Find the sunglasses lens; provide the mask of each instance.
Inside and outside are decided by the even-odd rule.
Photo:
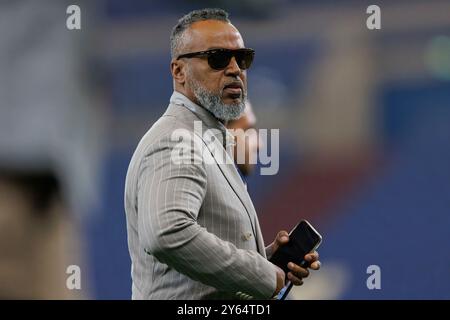
[[[231,51],[233,50],[225,51],[217,51],[209,53],[208,58],[208,63],[211,68],[218,70],[222,70],[226,68],[229,64],[232,57],[234,55],[237,63],[240,69],[244,70],[248,69],[251,65],[254,57],[254,50],[245,49],[241,50]]]
[[[217,51],[210,54],[209,53],[208,60],[209,66],[214,69],[219,70],[226,68],[230,62],[232,56],[232,52],[228,51]]]
[[[248,69],[251,65],[253,61],[254,56],[254,52],[249,50],[244,50],[246,51],[240,51],[236,52],[235,57],[240,69],[244,70]]]

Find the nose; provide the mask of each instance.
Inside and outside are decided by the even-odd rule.
[[[241,69],[240,69],[234,56],[233,56],[230,61],[230,62],[225,70],[225,75],[236,76],[237,76],[241,73]]]

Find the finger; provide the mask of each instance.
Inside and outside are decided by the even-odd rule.
[[[305,278],[309,276],[309,272],[308,270],[297,265],[291,262],[289,264],[288,262],[288,267],[296,277]]]
[[[289,240],[289,235],[287,231],[283,230],[277,234],[277,242],[280,244],[286,244]]]
[[[316,251],[312,252],[314,253],[310,253],[306,255],[305,255],[304,259],[308,262],[312,263],[313,262],[318,260],[319,258],[319,253]]]
[[[299,286],[303,284],[303,280],[301,278],[297,277],[296,276],[291,273],[293,272],[289,272],[287,276],[288,278],[294,285]]]
[[[312,269],[315,270],[319,270],[321,266],[321,262],[318,260],[314,262],[310,265],[311,270]]]

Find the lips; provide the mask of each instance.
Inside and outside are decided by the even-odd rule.
[[[224,86],[224,91],[226,91],[232,95],[237,97],[241,96],[243,90],[242,86],[239,82],[235,82]]]
[[[235,83],[231,83],[224,86],[224,89],[230,88],[235,89],[241,89],[242,91],[242,85],[238,82],[233,82]]]
[[[223,90],[226,91],[233,95],[238,95],[240,96],[242,92],[242,89],[240,88],[231,87],[227,87]]]

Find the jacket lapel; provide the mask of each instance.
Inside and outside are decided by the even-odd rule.
[[[265,250],[264,245],[258,225],[256,213],[253,205],[246,188],[234,164],[234,160],[230,156],[225,147],[227,138],[231,139],[232,135],[227,130],[209,111],[195,104],[183,95],[175,91],[171,98],[171,103],[166,113],[175,115],[181,111],[185,115],[181,115],[183,118],[183,122],[189,122],[190,127],[194,121],[200,119],[204,127],[198,132],[194,129],[194,133],[199,137],[211,154],[219,168],[231,187],[242,203],[246,210],[246,213],[251,223],[254,238],[258,248],[258,252],[265,256]],[[181,110],[177,106],[183,107]]]
[[[256,213],[250,198],[243,182],[234,164],[234,161],[221,143],[221,139],[215,135],[216,139],[208,139],[205,141],[204,137],[200,137],[208,149],[225,178],[244,206],[252,227],[253,235],[257,244],[258,250],[259,252],[264,251],[264,246],[261,247],[261,244],[258,238],[258,234],[256,226]]]

